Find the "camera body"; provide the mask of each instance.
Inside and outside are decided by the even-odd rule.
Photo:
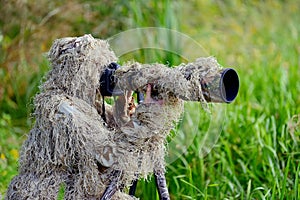
[[[116,80],[114,74],[116,70],[120,68],[120,67],[121,66],[114,62],[112,62],[106,67],[100,78],[100,91],[102,96],[118,96],[123,94],[123,91],[116,89]]]

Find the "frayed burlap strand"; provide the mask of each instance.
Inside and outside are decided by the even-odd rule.
[[[166,138],[183,111],[183,100],[191,100],[205,102],[199,82],[199,76],[203,73],[209,73],[206,68],[213,66],[213,71],[218,69],[218,65],[213,58],[198,60],[194,63],[180,66],[175,69],[168,68],[161,64],[143,65],[136,63],[129,63],[115,72],[119,88],[124,90],[124,96],[117,97],[114,106],[106,105],[106,123],[102,118],[102,100],[99,89],[99,79],[105,68],[112,62],[116,62],[117,58],[110,49],[106,41],[95,39],[89,35],[78,37],[57,39],[49,51],[49,58],[52,68],[34,101],[36,121],[21,149],[19,164],[19,174],[12,180],[8,189],[6,199],[56,199],[61,186],[65,187],[64,199],[99,199],[112,179],[117,178],[117,184],[121,187],[129,187],[135,178],[146,178],[155,170],[165,172],[165,146]],[[149,83],[152,85],[153,101],[134,106],[131,97],[131,91],[138,90],[145,92]],[[112,199],[137,199],[118,190]],[[116,171],[120,172],[116,177]],[[134,79],[129,77],[134,75]]]

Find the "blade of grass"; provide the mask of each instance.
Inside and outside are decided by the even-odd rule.
[[[284,177],[282,183],[281,193],[280,200],[283,200],[286,196],[285,197],[287,181],[289,172],[291,158],[289,155],[288,159],[287,164],[284,171]]]

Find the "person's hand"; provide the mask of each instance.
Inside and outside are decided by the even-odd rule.
[[[163,100],[159,100],[153,99],[151,96],[152,86],[153,85],[149,84],[147,86],[146,92],[145,99],[144,103],[153,103],[161,105],[163,105],[164,101]]]

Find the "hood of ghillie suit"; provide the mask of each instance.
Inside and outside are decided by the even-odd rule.
[[[52,67],[52,69],[46,77],[46,82],[42,85],[41,90],[42,93],[46,91],[55,94],[66,94],[72,97],[76,97],[85,101],[92,106],[95,100],[96,91],[99,86],[99,80],[104,68],[112,62],[116,62],[117,58],[112,50],[110,50],[107,41],[93,38],[91,35],[85,35],[81,37],[69,37],[55,40],[55,41],[48,53],[48,57]]]

